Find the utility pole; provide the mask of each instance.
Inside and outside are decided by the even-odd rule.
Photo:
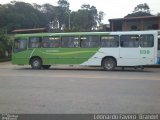
[[[71,10],[68,10],[67,12],[68,16],[68,20],[69,30],[71,29],[71,21],[70,16]]]
[[[69,31],[70,29],[70,10],[69,12]]]

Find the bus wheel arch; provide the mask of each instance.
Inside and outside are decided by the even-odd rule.
[[[38,56],[33,56],[35,57],[31,57],[29,62],[33,70],[34,69],[41,69],[43,63],[41,58]]]
[[[109,71],[114,70],[117,65],[117,61],[116,58],[115,58],[112,56],[107,56],[103,58],[101,62],[101,66],[105,69],[103,70]]]

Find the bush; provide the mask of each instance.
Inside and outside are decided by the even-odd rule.
[[[0,58],[5,57],[11,56],[12,46],[12,42],[11,37],[10,37],[6,35],[1,31],[0,32]]]

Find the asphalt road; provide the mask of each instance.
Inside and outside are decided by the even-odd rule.
[[[119,69],[115,71],[106,72],[101,69],[93,68],[85,68],[62,66],[54,66],[49,70],[33,70],[28,66],[19,66],[13,65],[9,62],[4,63],[0,63],[0,113],[53,113],[93,113],[93,114],[98,113],[160,113],[160,68],[147,68],[142,71],[129,68],[125,69],[124,71]]]

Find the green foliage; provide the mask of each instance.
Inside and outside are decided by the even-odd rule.
[[[143,3],[145,4],[140,4],[135,7],[133,11],[133,13],[129,14],[126,16],[124,17],[134,17],[147,16],[152,16],[154,15],[150,14],[150,9],[147,3]]]
[[[59,0],[58,2],[58,6],[59,6],[65,10],[66,11],[70,10],[69,9],[69,4],[67,0]]]
[[[45,4],[41,5],[35,4],[31,4],[23,2],[13,1],[10,3],[2,5],[0,5],[0,28],[5,28],[7,32],[7,33],[11,33],[12,30],[17,29],[37,28],[40,27],[47,27],[50,29],[57,29],[53,31],[56,31],[64,30],[67,31],[90,31],[96,28],[97,24],[100,24],[102,19],[103,19],[103,12],[98,12],[98,10],[93,6],[88,5],[90,4],[85,5],[81,5],[83,6],[77,11],[71,11],[69,8],[69,2],[66,0],[58,0],[58,6],[54,6],[50,4]],[[70,25],[70,30],[69,28]]]
[[[151,14],[150,13],[150,9],[147,3],[142,3],[144,4],[140,4],[135,7],[133,13],[142,12]]]
[[[4,29],[0,30],[0,57],[4,57],[5,56],[5,52],[9,53],[9,55],[11,55],[12,47],[12,41],[11,37],[8,36],[4,34],[4,30],[2,30]]]
[[[15,2],[17,1],[13,2],[9,4],[7,4],[0,6],[0,16],[2,17],[0,17],[3,22],[4,23],[1,23],[0,27],[7,27],[8,31],[10,32],[15,29],[26,28],[42,27],[46,24],[46,20],[44,16],[42,16],[42,13],[33,7],[31,4],[22,2]]]
[[[103,20],[103,14],[104,14],[103,12],[99,12],[99,14],[95,6],[90,6],[89,4],[85,4],[80,7],[82,8],[75,12],[72,12],[71,17],[72,20],[71,25],[73,30],[78,31],[91,31],[95,29],[96,29],[97,25],[98,22],[100,25],[102,18]]]
[[[126,16],[124,17],[135,17],[148,16],[154,16],[152,14],[141,12],[137,12],[135,13],[129,14]]]

